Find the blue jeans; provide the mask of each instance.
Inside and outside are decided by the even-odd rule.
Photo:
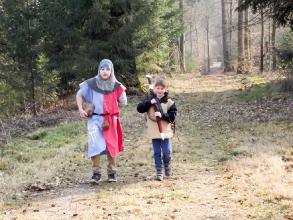
[[[164,140],[160,139],[152,139],[152,141],[154,153],[155,166],[156,166],[157,173],[162,173],[162,165],[164,162],[164,168],[166,169],[170,169],[171,153],[171,140],[167,139]]]

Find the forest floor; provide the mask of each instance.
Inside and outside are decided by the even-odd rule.
[[[129,96],[129,105],[123,109],[121,119],[124,130],[125,152],[118,157],[118,183],[106,183],[106,160],[103,160],[103,181],[97,185],[90,184],[91,164],[85,153],[86,130],[85,121],[79,121],[77,111],[69,111],[68,119],[54,126],[41,128],[11,141],[3,150],[0,162],[0,219],[212,219],[216,220],[237,219],[293,219],[293,99],[290,95],[278,92],[278,84],[273,76],[253,76],[225,75],[221,74],[201,76],[186,74],[169,78],[171,96],[178,108],[177,129],[173,142],[173,176],[160,182],[153,180],[155,172],[150,141],[143,136],[144,122],[143,116],[136,112],[136,106],[141,97]]]

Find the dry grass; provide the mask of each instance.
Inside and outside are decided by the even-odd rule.
[[[259,218],[276,218],[276,216],[286,213],[290,215],[293,207],[293,191],[292,187],[293,181],[293,153],[292,146],[293,140],[292,129],[288,123],[269,123],[251,127],[247,130],[245,127],[240,131],[235,131],[232,136],[235,137],[234,143],[234,147],[226,150],[233,154],[237,153],[241,156],[230,158],[225,164],[225,174],[223,177],[224,181],[229,183],[226,187],[227,190],[233,193],[235,202],[239,202],[245,207],[259,207],[252,216]]]

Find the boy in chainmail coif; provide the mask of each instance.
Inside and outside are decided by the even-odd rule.
[[[100,158],[103,154],[107,155],[108,161],[107,171],[108,175],[108,182],[116,182],[116,160],[118,153],[123,151],[123,140],[122,129],[119,118],[120,114],[119,107],[124,107],[127,103],[127,99],[125,91],[126,89],[121,83],[117,81],[114,72],[113,64],[109,59],[105,59],[100,62],[97,75],[96,77],[86,80],[80,84],[80,88],[76,96],[76,100],[78,107],[80,116],[83,118],[88,118],[87,128],[88,130],[88,157],[91,158],[93,167],[93,175],[90,181],[98,183],[101,179],[101,171]],[[90,112],[85,109],[85,103],[89,103],[92,108]]]

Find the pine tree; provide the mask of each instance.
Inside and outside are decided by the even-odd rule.
[[[136,47],[140,50],[138,55],[136,59],[138,66],[139,72],[150,73],[159,73],[163,71],[169,71],[173,69],[174,63],[172,63],[174,57],[177,49],[177,40],[182,32],[183,28],[180,21],[181,13],[176,4],[176,0],[171,0],[165,1],[161,0],[155,1],[149,1],[150,8],[147,12],[146,16],[148,16],[148,22],[143,25],[139,30],[135,36],[135,43]]]
[[[275,19],[275,22],[279,25],[283,25],[283,26],[287,25],[293,29],[293,1],[291,0],[277,0],[279,1],[273,0],[244,0],[238,9],[243,10],[248,7],[251,7],[254,13],[265,13],[264,16],[270,16]],[[266,9],[271,9],[269,10]]]
[[[117,78],[128,87],[139,87],[138,72],[158,70],[163,71],[171,67],[170,58],[175,51],[177,40],[182,30],[179,19],[180,15],[176,0],[144,0],[140,1],[124,0],[22,0],[0,1],[1,22],[0,27],[0,42],[1,46],[0,55],[0,88],[6,91],[11,91],[6,95],[24,106],[31,101],[34,114],[36,114],[36,101],[47,96],[46,92],[47,88],[54,88],[60,96],[65,96],[74,92],[81,81],[96,75],[98,64],[101,59],[108,58],[113,61]],[[11,103],[6,103],[8,107]]]
[[[48,72],[57,71],[60,79],[58,86],[58,92],[60,97],[74,92],[77,86],[74,83],[82,78],[92,76],[94,68],[97,65],[96,56],[92,56],[87,49],[87,44],[90,43],[87,36],[85,36],[84,23],[89,17],[90,15],[88,11],[92,10],[92,1],[88,0],[77,0],[69,1],[57,0],[53,1],[47,0],[43,0],[40,5],[41,9],[41,13],[42,27],[44,35],[42,46],[43,48],[44,55],[47,59],[47,63],[44,63],[45,68]]]
[[[1,7],[0,27],[1,47],[1,58],[5,60],[0,67],[1,69],[1,79],[5,82],[8,93],[13,93],[13,91],[18,94],[14,97],[16,102],[21,104],[22,109],[26,110],[27,106],[35,116],[37,112],[36,101],[36,85],[38,78],[37,62],[40,52],[40,44],[41,34],[39,18],[39,1],[25,0],[21,1],[17,0],[3,0]]]

